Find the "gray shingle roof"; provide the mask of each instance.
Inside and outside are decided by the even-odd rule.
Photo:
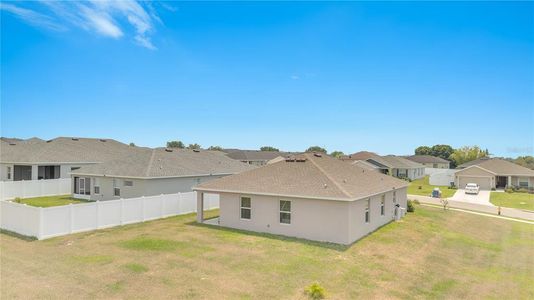
[[[249,150],[235,150],[227,153],[227,156],[233,159],[243,161],[267,161],[275,158],[281,156],[285,157],[290,153],[282,152],[269,151]]]
[[[74,162],[78,163],[87,162],[99,162],[108,161],[123,156],[134,148],[127,145],[111,139],[78,138],[64,137],[60,137],[44,142],[40,142],[32,139],[25,142],[15,142],[12,144],[2,142],[0,145],[0,162],[29,163],[59,163]]]
[[[375,153],[366,151],[361,151],[342,158],[342,160],[364,160],[375,164],[381,167],[383,166],[387,168],[424,168],[424,166],[418,163],[411,161],[399,156],[389,155],[385,156],[381,156]]]
[[[198,185],[194,190],[226,192],[234,192],[248,194],[261,194],[321,199],[340,200],[350,201],[363,198],[372,195],[408,186],[405,181],[373,171],[366,170],[326,155],[316,156],[310,153],[296,155],[297,160],[285,160],[235,175],[225,177]]]
[[[471,166],[475,165],[490,171],[497,175],[520,176],[534,176],[534,170],[529,169],[511,162],[501,159],[495,158],[476,161],[479,162]],[[461,172],[462,170],[458,171]]]
[[[405,158],[412,161],[419,163],[449,163],[449,161],[442,158],[430,155],[413,155],[411,156],[406,156]]]
[[[147,178],[164,177],[180,177],[240,173],[240,172],[253,169],[254,167],[229,158],[216,151],[180,149],[172,149],[158,148],[154,149],[146,148],[140,148],[129,151],[119,158],[103,163],[84,166],[71,173],[76,174],[108,176],[133,177]]]

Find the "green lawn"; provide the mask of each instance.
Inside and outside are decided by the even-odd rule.
[[[523,209],[530,210],[534,211],[534,194],[522,193],[517,193],[495,192],[491,192],[490,201],[494,205],[498,206]]]
[[[32,198],[28,198],[17,200],[14,202],[25,204],[32,206],[41,207],[46,207],[59,206],[71,204],[82,203],[86,203],[87,201],[72,198],[70,195],[58,195],[56,196],[38,197]]]
[[[533,225],[471,214],[416,205],[416,213],[409,213],[402,221],[391,223],[350,246],[336,245],[196,224],[194,214],[31,242],[4,234],[0,234],[0,267],[2,271],[0,299],[129,299],[148,299],[156,296],[172,299],[307,299],[304,290],[316,281],[326,289],[326,299],[534,299],[534,262],[531,257],[534,246]]]
[[[429,184],[429,176],[425,176],[425,177],[411,182],[407,190],[408,194],[418,195],[429,196],[435,187],[439,187],[442,192],[442,197],[447,198],[453,196],[456,191],[455,189],[450,189],[446,186],[433,186]],[[421,189],[418,188],[421,187]]]

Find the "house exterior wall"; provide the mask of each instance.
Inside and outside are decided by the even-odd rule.
[[[367,199],[358,200],[349,203],[349,240],[351,243],[362,238],[382,226],[394,220],[395,216],[394,191],[385,192],[385,208],[383,217],[381,214],[381,202],[382,194],[368,198],[370,201],[370,219],[369,223],[365,223],[365,208]],[[395,191],[395,197],[397,202],[401,207],[406,208],[407,206],[407,189],[403,188]]]
[[[448,169],[450,168],[450,163],[421,163],[426,167],[431,168]]]
[[[187,177],[166,178],[146,179],[115,178],[111,177],[95,176],[77,176],[73,175],[72,177],[79,177],[90,178],[90,197],[82,196],[74,194],[74,179],[72,185],[72,192],[74,197],[85,198],[95,201],[111,200],[123,198],[132,198],[144,196],[152,196],[164,194],[169,194],[191,192],[193,187],[204,182],[222,177],[223,176],[209,176]],[[120,196],[114,196],[114,187],[120,188]],[[95,195],[95,185],[100,186],[100,193]],[[124,181],[132,181],[132,186],[126,186]]]
[[[0,163],[0,181],[12,181],[13,179],[14,165],[27,165],[32,167],[32,180],[38,180],[38,176],[39,176],[38,172],[39,166],[46,166],[59,165],[60,174],[58,178],[71,178],[70,174],[71,172],[71,168],[80,167],[88,163],[68,164],[49,163],[43,164],[12,164]],[[7,167],[11,167],[12,174],[11,175],[11,179],[7,179]]]
[[[269,233],[312,240],[345,244],[350,243],[348,235],[349,211],[349,202],[341,201],[307,199],[269,196],[221,193],[220,196],[220,214],[219,218],[221,226],[234,228],[251,231]],[[279,220],[279,200],[287,200],[291,201],[291,224],[281,224]],[[241,218],[240,211],[240,196],[251,197],[251,219],[246,220]]]
[[[370,222],[365,224],[365,203],[367,199],[352,201],[339,201],[295,198],[227,193],[220,193],[220,211],[219,222],[221,226],[251,231],[276,234],[319,241],[343,244],[349,244],[374,231],[378,228],[394,220],[393,190],[386,193],[385,208],[385,215],[381,217],[381,211],[380,207],[381,195],[371,197]],[[279,220],[279,200],[291,200],[291,224],[281,224]],[[240,208],[240,196],[251,197],[251,219],[241,219]],[[397,202],[402,207],[406,208],[407,202],[406,188],[395,191]]]
[[[487,171],[477,167],[473,167],[469,168],[463,169],[455,173],[455,185],[460,188],[464,188],[467,183],[476,183],[480,185],[481,189],[490,189],[495,188],[496,182],[495,175]]]
[[[396,177],[403,178],[408,178],[411,180],[413,180],[421,178],[425,176],[425,169],[423,168],[405,169],[407,168],[393,168],[391,174]]]
[[[528,187],[530,188],[534,187],[534,177],[522,176],[512,176],[512,185],[515,186],[520,187],[520,182],[528,182]]]

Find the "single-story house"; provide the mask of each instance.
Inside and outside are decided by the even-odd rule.
[[[534,188],[534,170],[529,169],[511,162],[502,159],[494,158],[477,160],[477,162],[458,170],[455,174],[455,183],[459,188],[463,188],[468,183],[477,183],[481,189],[489,190],[495,188],[517,187],[526,188]]]
[[[122,156],[131,150],[131,146],[119,142],[111,139],[80,138],[72,137],[59,137],[54,139],[46,141],[36,138],[32,138],[27,140],[2,138],[0,141],[0,181],[13,181],[70,178],[70,172],[83,166],[111,160]]]
[[[72,193],[75,198],[97,201],[102,200],[108,200],[184,192],[191,192],[193,186],[215,179],[255,168],[251,166],[229,158],[217,151],[156,148],[156,149],[137,147],[131,149],[120,158],[102,163],[84,166],[72,172]]]
[[[249,150],[229,149],[225,150],[227,157],[252,165],[257,166],[262,166],[267,164],[274,159],[280,159],[290,154],[285,152],[271,151]]]
[[[378,171],[385,174],[400,178],[408,178],[411,180],[419,179],[425,176],[425,166],[421,164],[414,162],[399,156],[391,155],[381,156],[375,153],[366,151],[362,151],[346,156],[344,156],[340,159],[348,162],[359,161],[365,161],[376,166]]]
[[[423,165],[428,168],[450,169],[450,161],[444,159],[439,157],[428,155],[413,155],[411,156],[406,156],[405,158],[412,161]]]
[[[317,153],[306,153],[289,157],[282,161],[259,168],[197,185],[193,189],[197,191],[197,222],[204,222],[203,211],[204,194],[218,194],[220,199],[220,215],[215,224],[226,227],[342,244],[350,244],[401,216],[407,204],[407,182],[374,171],[370,171],[344,162],[326,155]],[[205,222],[214,223],[213,219]]]

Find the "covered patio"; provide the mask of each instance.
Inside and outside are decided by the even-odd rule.
[[[206,210],[213,210],[219,208],[219,194],[212,193],[208,193],[197,191],[197,218],[196,222],[212,225],[219,225],[219,216],[213,217],[206,217],[205,214]]]

